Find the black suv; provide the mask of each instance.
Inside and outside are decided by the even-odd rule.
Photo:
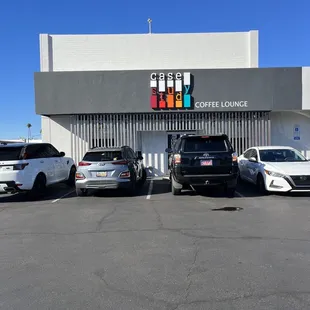
[[[165,149],[170,155],[169,162],[170,177],[173,195],[179,195],[182,189],[204,186],[224,186],[228,196],[234,196],[239,172],[238,166],[237,155],[234,151],[227,135],[223,134],[221,135],[184,135],[179,138],[174,145],[173,149]]]

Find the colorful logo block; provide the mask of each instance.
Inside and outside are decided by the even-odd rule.
[[[193,78],[190,72],[184,72],[183,74],[178,72],[179,73],[152,73],[150,76],[150,86],[151,90],[150,105],[153,110],[162,110],[185,109],[193,109],[193,100],[192,96],[193,86]]]

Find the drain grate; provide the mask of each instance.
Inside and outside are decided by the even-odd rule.
[[[222,208],[212,209],[212,211],[240,211],[244,209],[240,207],[224,207]]]

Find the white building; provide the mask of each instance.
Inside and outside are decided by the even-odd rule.
[[[110,35],[60,35],[40,34],[40,59],[41,73],[35,74],[36,100],[36,112],[42,116],[42,138],[44,142],[49,142],[79,161],[88,148],[97,145],[127,144],[143,152],[146,166],[153,166],[159,174],[166,172],[166,155],[164,151],[173,135],[184,132],[202,130],[214,133],[224,130],[230,135],[236,148],[239,152],[254,144],[275,144],[290,145],[310,154],[310,139],[307,134],[309,129],[310,92],[306,90],[305,85],[310,85],[310,68],[282,68],[258,69],[258,31],[233,33],[156,34]],[[155,108],[149,105],[152,88],[149,79],[152,75],[162,73],[190,72],[194,84],[191,96],[195,101],[192,107]],[[223,101],[247,101],[246,106],[220,106]],[[170,87],[165,76],[165,92],[156,92],[157,97],[161,94],[167,95],[166,90]],[[175,121],[176,126],[168,125]],[[213,105],[209,102],[220,102]]]

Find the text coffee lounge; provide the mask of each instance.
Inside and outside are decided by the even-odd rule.
[[[60,130],[59,138],[55,138],[55,146],[64,145],[77,162],[88,149],[97,146],[111,147],[125,145],[142,152],[146,166],[150,169],[149,174],[162,175],[167,172],[168,158],[165,149],[171,146],[176,138],[185,133],[205,133],[210,134],[225,133],[229,136],[238,154],[252,145],[271,145],[272,118],[271,114],[279,111],[302,110],[302,68],[248,68],[246,69],[202,69],[159,71],[155,72],[146,70],[122,71],[41,72],[35,73],[35,91],[36,113],[47,117],[54,121],[49,130]]]

